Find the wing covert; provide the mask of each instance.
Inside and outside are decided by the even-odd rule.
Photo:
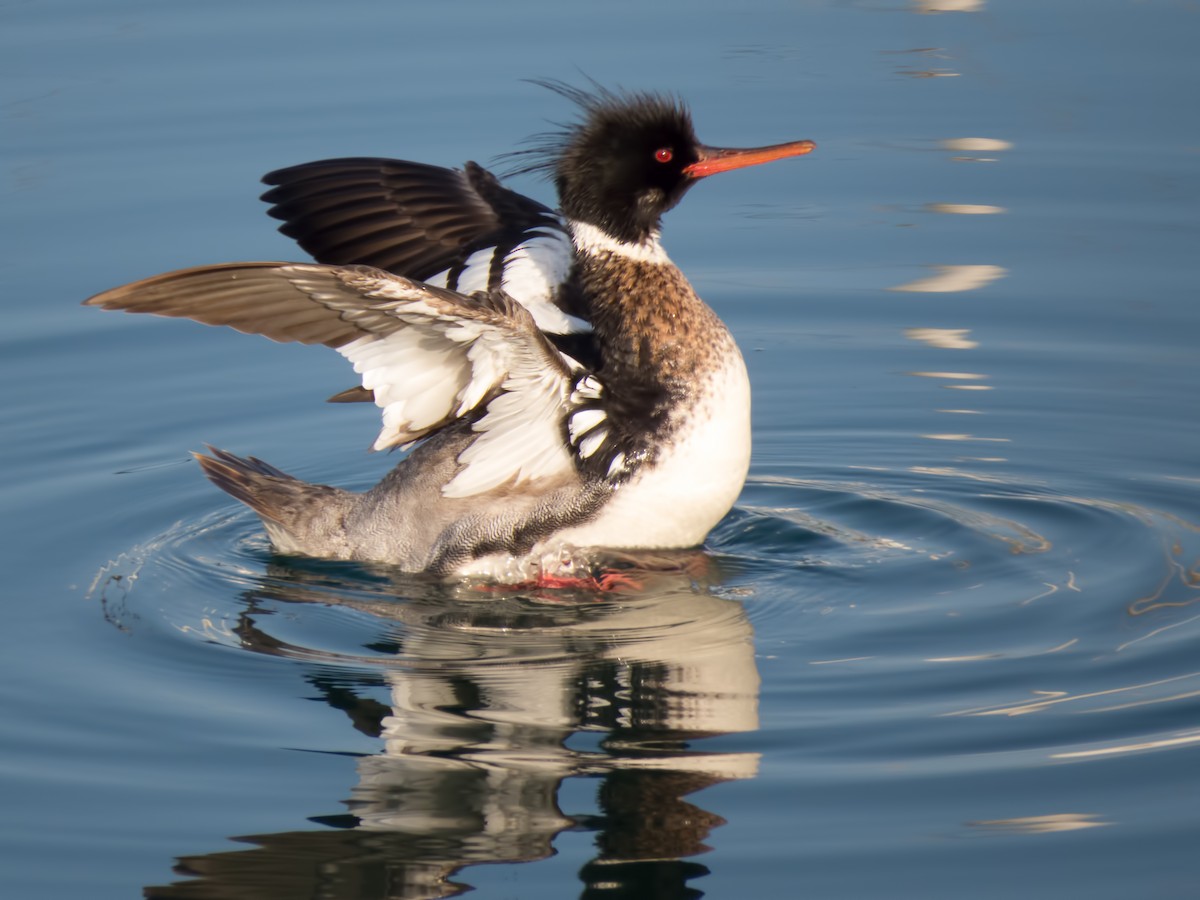
[[[558,296],[574,257],[574,247],[558,214],[538,202],[504,187],[493,174],[471,161],[461,170],[385,158],[360,157],[317,161],[270,172],[263,181],[273,187],[262,198],[272,204],[269,214],[283,221],[279,231],[293,238],[320,263],[335,265],[367,265],[464,294],[503,290],[531,311],[540,329],[557,334],[587,332],[589,325],[558,307]]]

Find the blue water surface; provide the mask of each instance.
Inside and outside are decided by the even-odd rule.
[[[4,629],[0,629],[0,869],[5,897],[339,898],[512,897],[1196,897],[1200,889],[1200,362],[1195,260],[1200,241],[1200,121],[1194,113],[1200,9],[1180,0],[888,0],[661,4],[160,2],[47,0],[0,7],[0,221],[4,222],[0,508],[6,513]],[[374,409],[321,403],[354,377],[338,355],[199,326],[80,308],[91,293],[174,268],[233,260],[305,258],[267,219],[257,180],[268,170],[323,157],[383,155],[449,165],[491,160],[572,113],[563,99],[522,79],[546,77],[676,93],[690,102],[702,141],[734,146],[813,138],[815,154],[706,181],[664,223],[667,250],[739,338],[753,379],[755,460],[742,498],[701,550],[635,561],[638,586],[605,593],[479,591],[368,567],[273,556],[254,515],[206,483],[187,454],[208,442],[263,458],[304,479],[364,489],[395,462],[365,451],[377,428]],[[549,203],[550,185],[523,175],[511,185]]]

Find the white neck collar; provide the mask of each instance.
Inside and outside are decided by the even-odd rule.
[[[568,225],[576,248],[579,252],[593,256],[605,253],[612,254],[640,262],[669,265],[670,261],[660,242],[658,231],[653,232],[645,241],[635,243],[618,240],[609,235],[596,226],[575,220],[568,220]]]

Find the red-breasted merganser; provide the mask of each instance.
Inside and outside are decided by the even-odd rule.
[[[544,83],[582,108],[579,122],[518,154],[522,170],[552,173],[561,207],[559,213],[502,186],[494,175],[471,161],[460,170],[378,158],[334,159],[279,170],[266,176],[271,213],[318,263],[249,262],[190,268],[153,277],[90,297],[86,305],[192,319],[282,341],[323,344],[339,351],[360,375],[362,384],[333,400],[375,399],[384,424],[373,448],[415,447],[378,485],[363,494],[303,482],[255,458],[213,449],[197,458],[209,479],[258,513],[277,552],[386,563],[413,572],[493,578],[507,583],[564,577],[588,549],[684,548],[697,545],[734,504],[744,482],[750,458],[750,390],[743,359],[728,330],[668,258],[659,241],[660,219],[699,178],[812,151],[811,140],[751,149],[718,149],[698,143],[687,107],[673,98]]]

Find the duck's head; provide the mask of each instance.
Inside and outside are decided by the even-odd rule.
[[[583,114],[579,121],[556,133],[539,136],[538,144],[527,152],[539,160],[521,171],[542,170],[553,173],[562,212],[568,217],[597,227],[618,241],[640,243],[658,231],[661,216],[676,205],[691,186],[708,175],[811,152],[816,144],[805,140],[749,149],[715,148],[698,142],[687,107],[677,99],[650,93],[619,94],[598,87],[590,93],[558,82],[538,82],[577,103]]]

